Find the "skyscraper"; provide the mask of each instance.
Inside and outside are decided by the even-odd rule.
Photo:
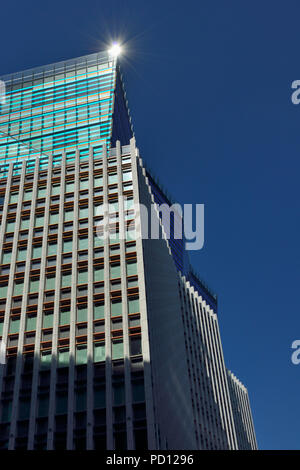
[[[0,339],[7,355],[0,367],[0,449],[222,449],[257,448],[251,414],[247,411],[248,428],[252,430],[252,440],[243,441],[241,422],[236,419],[236,403],[242,397],[231,390],[231,377],[225,368],[217,317],[217,299],[191,268],[183,239],[175,236],[176,228],[183,223],[181,214],[171,208],[172,202],[144,164],[136,145],[117,57],[103,52],[2,77],[6,85],[6,103],[2,105],[0,119],[0,207],[1,219],[0,242]],[[153,221],[157,222],[159,238],[140,236]],[[162,211],[170,207],[170,226],[166,227]],[[142,205],[146,210],[146,218],[139,209]]]

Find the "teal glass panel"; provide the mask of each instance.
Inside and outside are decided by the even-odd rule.
[[[0,285],[0,298],[6,298],[7,296],[7,290],[8,286],[6,285]]]
[[[29,227],[30,219],[28,218],[25,218],[21,219],[21,230],[25,230],[30,228]]]
[[[55,255],[57,252],[57,243],[50,243],[52,244],[48,244],[48,255]]]
[[[77,322],[83,322],[87,321],[87,308],[85,307],[81,308],[78,308],[77,311]]]
[[[39,227],[44,226],[44,215],[37,215],[35,219],[35,227]]]
[[[65,193],[74,192],[74,181],[70,182],[66,182],[65,190],[67,192]]]
[[[63,245],[63,251],[64,253],[68,252],[72,252],[73,241],[71,240],[64,240]]]
[[[33,246],[32,255],[33,258],[41,258],[42,254],[42,246]]]
[[[16,283],[16,281],[14,285],[14,290],[13,295],[18,296],[16,295],[21,295],[23,294],[24,284],[23,282],[19,283],[20,282]]]
[[[62,275],[62,279],[61,286],[64,287],[71,286],[72,276],[71,272],[63,272]]]
[[[103,319],[105,315],[104,304],[97,304],[99,305],[94,305],[94,319]]]
[[[95,189],[97,187],[102,187],[103,185],[103,177],[95,177],[94,180],[94,185]]]
[[[16,203],[18,202],[19,194],[20,193],[11,193],[9,201],[11,203]]]
[[[60,185],[58,184],[54,184],[56,185],[52,185],[52,189],[51,194],[54,195],[58,195],[60,192]]]
[[[46,313],[45,311],[43,318],[43,328],[49,328],[53,327],[53,313]]]
[[[94,282],[101,281],[105,280],[104,279],[104,269],[102,266],[101,268],[97,267],[94,270]]]
[[[11,221],[8,221],[6,225],[6,232],[14,232],[15,226],[15,220]]]
[[[37,279],[32,279],[30,280],[29,291],[30,293],[37,292],[38,292],[39,288],[39,284],[40,282],[39,278]]]
[[[36,316],[27,316],[26,321],[26,331],[31,331],[36,330]]]
[[[95,235],[94,240],[94,247],[98,247],[103,246],[103,237],[102,237]]]
[[[69,364],[69,350],[67,349],[63,349],[58,351],[58,367],[67,367]]]
[[[122,302],[111,302],[111,316],[115,316],[122,315]]]
[[[110,268],[110,278],[120,278],[121,276],[120,265],[111,265]]]
[[[55,284],[56,278],[54,277],[46,277],[45,290],[54,290],[55,288]]]
[[[80,207],[79,210],[79,217],[80,219],[84,218],[88,218],[88,207]]]
[[[70,324],[70,311],[61,311],[60,314],[60,319],[59,321],[60,325],[66,325]]]
[[[50,213],[49,222],[49,224],[57,224],[59,220],[59,214],[58,212],[56,213]]]
[[[86,346],[77,346],[76,351],[76,365],[85,364],[87,363],[87,350]]]
[[[88,271],[86,270],[82,271],[78,271],[78,276],[77,283],[80,284],[87,284],[88,280]]]
[[[78,243],[78,248],[79,250],[83,250],[88,249],[88,237],[84,237],[86,238],[79,238]]]
[[[100,362],[105,361],[105,344],[103,343],[94,343],[94,362]]]
[[[4,264],[6,264],[10,263],[11,259],[11,253],[13,252],[9,251],[4,251],[3,254],[2,259],[2,263]]]
[[[127,263],[127,276],[136,275],[137,273],[137,263],[135,262],[130,262],[132,263]]]
[[[46,196],[46,186],[38,188],[37,197],[38,198],[42,198]]]
[[[119,359],[123,358],[124,353],[123,350],[123,342],[119,341],[117,342],[113,342],[112,345],[112,359]]]
[[[128,302],[128,313],[135,313],[140,311],[139,304],[139,299],[130,299],[129,297]]]
[[[17,257],[17,261],[24,261],[26,260],[27,252],[27,247],[25,248],[19,248],[18,250]]]
[[[19,332],[20,324],[20,317],[15,317],[17,318],[12,317],[14,318],[11,318],[10,323],[9,332],[10,334],[14,334]]]
[[[51,352],[47,351],[41,353],[41,368],[44,369],[49,369],[51,365],[51,361],[52,357]]]

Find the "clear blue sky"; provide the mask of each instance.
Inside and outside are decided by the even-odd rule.
[[[192,261],[202,276],[219,296],[219,318],[227,366],[245,383],[249,390],[259,447],[263,449],[300,449],[299,425],[300,417],[299,393],[300,383],[300,366],[291,365],[291,341],[300,338],[299,303],[299,187],[300,157],[300,106],[291,105],[291,81],[300,79],[300,5],[298,0],[235,0],[151,1],[53,0],[49,2],[18,0],[1,4],[0,52],[0,75],[97,51],[112,38],[119,38],[127,43],[127,58],[123,68],[129,102],[138,144],[142,154],[176,200],[182,203],[205,203],[205,247],[192,255]]]

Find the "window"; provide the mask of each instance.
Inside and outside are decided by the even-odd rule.
[[[110,277],[113,278],[119,278],[121,277],[120,266],[119,264],[112,264],[110,267]]]
[[[14,292],[13,294],[14,296],[21,295],[23,294],[24,282],[23,280],[19,281],[16,281],[14,287]]]
[[[43,322],[43,328],[52,328],[53,326],[53,313],[52,311],[50,312],[46,312],[44,313]]]
[[[114,341],[112,344],[112,359],[118,359],[123,358],[123,341]]]
[[[132,179],[132,173],[129,169],[129,171],[123,171],[123,182],[131,181]]]
[[[60,349],[58,352],[58,367],[67,367],[69,364],[69,350],[67,349]]]
[[[94,282],[101,281],[105,280],[104,279],[104,270],[103,266],[96,266],[94,269]]]
[[[105,315],[104,312],[104,305],[103,303],[99,303],[94,305],[94,318],[95,320],[99,319],[103,319]]]
[[[85,306],[83,307],[78,307],[77,312],[77,322],[82,322],[87,321],[87,307]]]
[[[64,221],[69,221],[73,220],[74,216],[74,214],[73,209],[69,209],[71,210],[66,210],[64,214]]]
[[[48,246],[48,255],[55,255],[57,251],[57,243],[49,243]]]
[[[79,250],[83,250],[88,248],[88,237],[80,237],[78,243],[79,246],[78,247]]]
[[[46,186],[42,186],[38,188],[37,197],[37,198],[41,198],[46,196]]]
[[[0,298],[6,298],[7,294],[7,288],[8,286],[4,284],[0,284]]]
[[[62,325],[70,324],[70,311],[68,310],[64,310],[60,312],[60,315],[59,324]]]
[[[42,245],[34,245],[33,247],[32,254],[32,258],[41,258],[42,252]]]
[[[136,275],[137,273],[137,264],[134,260],[134,262],[127,262],[127,276]]]
[[[20,317],[18,316],[16,317],[12,317],[10,321],[9,333],[12,334],[18,333],[19,332],[20,322]]]
[[[84,218],[88,218],[88,206],[82,206],[80,207],[79,208],[79,217],[80,219]]]
[[[85,346],[77,346],[76,349],[76,365],[85,364],[87,363],[87,347]]]
[[[103,343],[95,343],[94,346],[94,362],[100,362],[105,361],[105,344]]]
[[[58,223],[59,217],[59,213],[57,212],[51,212],[50,215],[49,220],[49,224],[54,224]]]
[[[62,273],[62,277],[61,286],[64,287],[71,286],[72,275],[71,271],[66,271]]]
[[[4,251],[3,254],[2,259],[2,263],[4,264],[6,264],[10,263],[11,259],[11,253],[13,252],[9,251]]]
[[[115,302],[111,302],[111,316],[115,316],[122,315],[122,302],[120,301],[113,301]]]
[[[14,232],[15,226],[15,220],[8,220],[7,223],[6,228],[6,232]]]
[[[26,319],[26,331],[31,331],[36,329],[36,316],[34,315],[28,315]]]
[[[38,277],[36,278],[31,278],[30,281],[29,292],[38,292],[39,288],[39,284],[40,278]]]
[[[22,218],[21,221],[21,230],[29,229],[29,225],[30,219],[29,217],[25,218]]]
[[[35,220],[35,227],[43,226],[44,224],[44,214],[37,214]]]
[[[15,203],[18,202],[19,193],[18,192],[15,192],[11,193],[9,202],[11,203]]]
[[[73,243],[72,239],[66,239],[68,240],[63,240],[63,252],[72,252],[72,243]]]
[[[128,313],[136,313],[140,311],[139,304],[139,299],[137,298],[129,298],[128,301]]]
[[[130,338],[130,355],[137,355],[142,354],[141,338],[139,337],[133,336],[131,337]]]
[[[55,288],[55,283],[56,277],[54,276],[48,276],[46,277],[45,290],[54,290]]]
[[[77,283],[80,284],[86,284],[88,281],[88,271],[86,270],[81,270],[79,271],[78,272],[78,276]]]

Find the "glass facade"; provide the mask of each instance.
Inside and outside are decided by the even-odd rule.
[[[81,158],[87,157],[90,146],[99,157],[104,146],[109,150],[113,133],[115,140],[119,131],[127,142],[132,135],[132,130],[127,108],[127,104],[116,59],[110,58],[107,53],[98,53],[50,65],[0,77],[6,83],[6,103],[1,105],[0,122],[0,177],[6,177],[9,162],[16,162],[14,166],[14,175],[20,172],[20,164],[23,159],[27,159],[27,172],[33,171],[34,161],[38,157],[41,169],[47,168],[50,152],[53,152],[53,165],[60,165],[62,152],[66,152],[68,161],[74,161],[75,151],[79,149]],[[115,101],[118,109],[114,110]],[[113,122],[116,130],[113,132]]]

